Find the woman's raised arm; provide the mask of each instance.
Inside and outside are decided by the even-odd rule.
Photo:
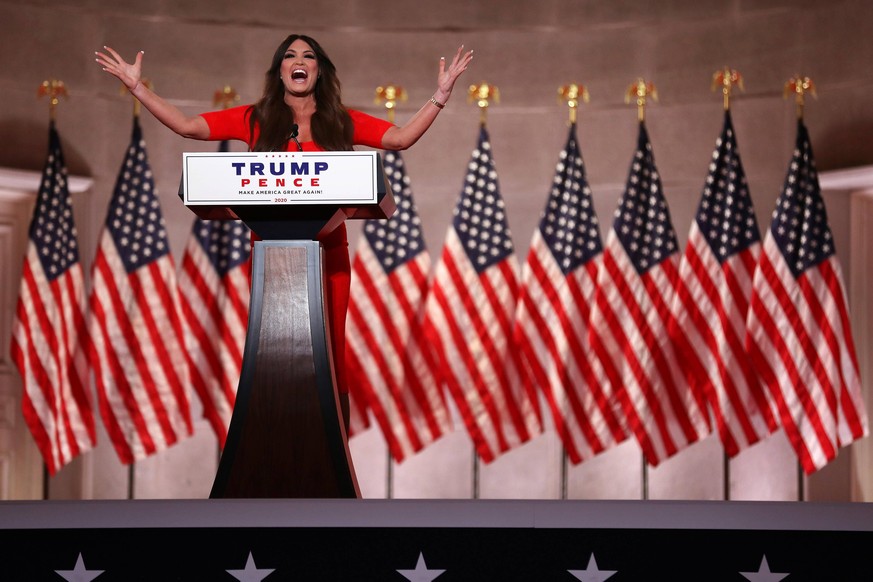
[[[414,144],[427,130],[432,124],[449,99],[455,83],[458,78],[467,68],[472,59],[473,51],[463,52],[463,44],[458,49],[451,63],[447,66],[445,57],[440,59],[437,88],[430,100],[403,125],[390,128],[383,136],[382,144],[385,149],[392,150],[403,150]]]
[[[105,52],[96,51],[96,62],[102,66],[103,70],[118,78],[151,114],[171,130],[183,137],[204,140],[209,138],[209,128],[205,120],[199,115],[189,117],[176,107],[159,96],[142,82],[142,70],[143,50],[137,53],[134,63],[128,63],[112,48],[104,46]]]

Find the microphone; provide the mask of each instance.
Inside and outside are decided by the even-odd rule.
[[[291,125],[291,132],[288,137],[293,140],[297,147],[298,151],[303,151],[302,145],[300,143],[297,138],[299,130],[298,131],[298,126],[296,123]]]

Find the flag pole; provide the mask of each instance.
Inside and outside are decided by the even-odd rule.
[[[135,471],[136,461],[132,460],[128,466],[128,479],[127,496],[128,500],[133,500],[135,491]],[[133,115],[135,123],[139,119],[141,111],[141,103],[129,90],[126,85],[123,84],[119,90],[120,95],[130,94],[134,101],[133,110]],[[151,82],[147,79],[143,78],[140,82],[149,89],[153,89]]]
[[[737,71],[726,66],[722,69],[713,73],[711,90],[714,91],[720,87],[723,98],[723,105],[725,113],[730,111],[730,102],[733,90],[735,86],[744,91],[742,77],[738,71]],[[723,499],[728,502],[731,498],[730,493],[730,458],[723,448]]]
[[[487,110],[492,100],[496,103],[499,103],[499,91],[497,87],[484,81],[478,85],[474,84],[469,87],[468,94],[468,103],[474,103],[480,108],[480,126],[485,127],[487,120]],[[474,446],[473,451],[472,479],[473,499],[479,499],[480,495],[480,467],[479,456]]]
[[[407,94],[404,88],[398,85],[389,84],[377,87],[375,94],[375,103],[378,105],[383,103],[387,113],[387,120],[393,124],[395,121],[395,116],[396,104],[398,100],[404,102],[407,100]]]
[[[569,109],[569,116],[568,125],[572,127],[576,125],[577,121],[577,113],[580,100],[588,104],[589,101],[589,94],[587,89],[584,85],[576,83],[572,83],[558,87],[558,102],[565,102]],[[562,441],[561,468],[561,478],[560,499],[568,499],[569,483],[569,458],[566,447]]]
[[[213,95],[213,106],[223,109],[228,109],[237,102],[240,101],[240,97],[231,85],[224,85],[223,87],[215,91]],[[216,444],[216,454],[217,466],[220,465],[222,450],[222,444],[219,439]]]
[[[642,500],[649,500],[648,481],[648,464],[644,454],[641,451],[641,463],[642,467],[641,472],[641,496]]]
[[[786,100],[792,93],[795,97],[796,111],[798,121],[802,123],[804,115],[805,99],[806,94],[817,97],[814,84],[810,77],[804,76],[796,75],[785,83],[783,96]],[[798,501],[805,501],[805,475],[801,464],[798,460],[797,465],[797,497]]]
[[[50,79],[42,82],[38,89],[38,98],[45,96],[49,98],[49,113],[50,121],[54,123],[56,116],[56,108],[59,103],[60,97],[68,98],[68,94],[66,86],[63,81],[56,79]]]
[[[374,101],[377,105],[383,103],[386,110],[387,121],[395,123],[395,117],[396,103],[398,100],[406,102],[407,98],[407,94],[404,88],[398,85],[389,84],[377,87],[375,94],[376,96]],[[394,460],[389,447],[386,453],[387,460],[386,465],[386,499],[393,499]]]
[[[49,101],[49,115],[50,125],[54,125],[56,118],[56,109],[61,97],[68,98],[68,94],[66,86],[62,80],[56,79],[49,79],[42,82],[38,88],[37,93],[37,98],[48,97]],[[43,500],[49,500],[49,492],[50,474],[47,465],[43,459],[42,470],[42,494]]]
[[[633,98],[638,110],[638,119],[641,123],[645,121],[645,108],[649,98],[658,101],[657,89],[652,82],[646,82],[643,78],[639,78],[636,82],[630,85],[625,95],[625,103],[630,103]]]
[[[797,116],[798,120],[803,120],[805,100],[806,93],[817,98],[813,81],[809,77],[797,75],[786,82],[784,89],[784,98],[788,98],[793,93],[795,97]]]
[[[499,90],[496,86],[483,82],[478,85],[470,85],[468,92],[468,102],[475,102],[480,109],[480,124],[484,126],[487,120],[487,110],[492,100],[496,103],[499,103]]]
[[[223,109],[228,109],[236,103],[240,101],[240,97],[231,85],[224,85],[221,89],[215,90],[213,98],[213,106],[222,108]]]
[[[653,83],[644,81],[641,77],[629,86],[625,94],[625,103],[630,104],[632,100],[637,107],[638,116],[638,120],[641,125],[645,122],[645,110],[648,99],[658,100],[657,91]],[[643,453],[641,452],[641,490],[643,500],[648,500],[649,496],[649,478],[648,471],[649,465]]]
[[[586,103],[589,103],[589,94],[587,88],[581,84],[571,83],[558,88],[559,102],[566,102],[569,108],[569,124],[574,125],[577,121],[577,111],[580,100]]]
[[[739,72],[726,66],[722,69],[714,73],[712,81],[712,90],[714,91],[720,86],[723,97],[724,110],[729,112],[730,106],[730,101],[733,89],[735,86],[742,90],[744,90],[742,77]]]

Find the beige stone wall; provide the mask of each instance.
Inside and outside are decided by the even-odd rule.
[[[796,73],[814,78],[819,98],[808,103],[806,118],[821,171],[873,163],[873,113],[870,109],[873,5],[865,0],[750,0],[646,2],[639,0],[442,1],[438,3],[368,0],[305,2],[198,0],[135,2],[129,0],[2,0],[0,10],[0,167],[41,170],[46,148],[47,103],[36,99],[37,86],[49,77],[65,80],[71,96],[58,109],[58,123],[71,173],[93,177],[93,191],[77,198],[76,217],[84,259],[90,260],[131,129],[131,101],[119,95],[119,84],[95,65],[92,53],[106,43],[130,58],[145,49],[144,71],[158,92],[190,114],[211,109],[214,90],[230,83],[247,102],[257,99],[273,48],[291,31],[317,37],[339,67],[346,105],[381,115],[372,98],[378,84],[395,83],[406,87],[410,100],[398,108],[401,123],[428,99],[434,89],[439,56],[450,56],[460,43],[476,50],[473,64],[430,133],[404,155],[432,255],[438,254],[477,134],[479,111],[466,100],[465,85],[485,81],[499,86],[501,99],[487,114],[495,161],[520,261],[537,223],[566,134],[567,109],[556,101],[558,85],[583,82],[592,96],[580,113],[579,136],[604,233],[628,171],[637,131],[636,111],[624,103],[626,87],[640,76],[657,84],[660,100],[649,108],[647,123],[679,240],[684,243],[722,120],[722,98],[710,88],[713,72],[727,65],[743,73],[746,91],[734,97],[734,124],[760,223],[765,229],[787,167],[795,135],[795,107],[782,96],[784,82]],[[560,447],[552,433],[488,467],[473,469],[472,454],[464,434],[450,435],[426,454],[393,468],[390,490],[393,496],[471,496],[475,480],[481,497],[560,497],[562,490]],[[644,480],[652,498],[722,498],[723,469],[720,446],[711,439],[643,476],[639,454],[632,443],[568,472],[567,496],[640,498]],[[135,497],[178,497],[206,495],[214,473],[215,445],[204,422],[193,440],[136,468]],[[182,151],[210,150],[215,144],[185,141],[143,114],[145,138],[178,261],[193,218],[176,197]],[[752,457],[731,463],[731,497],[790,499],[797,496],[797,468],[779,435],[760,447]],[[103,446],[54,480],[54,496],[126,497],[129,478],[101,433]],[[367,434],[352,441],[365,494],[384,497],[389,490],[384,449],[377,434]],[[848,205],[831,217],[843,265],[848,265]],[[359,231],[350,229],[353,246]]]

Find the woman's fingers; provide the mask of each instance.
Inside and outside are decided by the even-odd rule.
[[[110,47],[104,46],[105,52],[95,51],[96,61],[102,66],[103,70],[111,74],[120,80],[131,90],[138,84],[141,74],[141,65],[143,57],[143,51],[139,51],[136,56],[133,64],[127,62],[121,57],[119,53]]]
[[[105,66],[109,66],[117,68],[132,67],[140,67],[143,57],[144,51],[139,51],[136,56],[133,64],[128,63],[121,57],[119,53],[110,47],[106,46],[103,47],[109,54],[98,51],[94,52],[97,56],[97,61]]]
[[[450,70],[455,77],[456,77],[466,69],[472,59],[473,51],[471,50],[463,54],[464,45],[461,45],[453,59]]]
[[[112,60],[114,60],[116,64],[123,62],[123,60],[119,54],[115,50],[110,47],[104,45],[104,49],[111,55]],[[110,57],[106,55],[103,55],[108,61]]]

